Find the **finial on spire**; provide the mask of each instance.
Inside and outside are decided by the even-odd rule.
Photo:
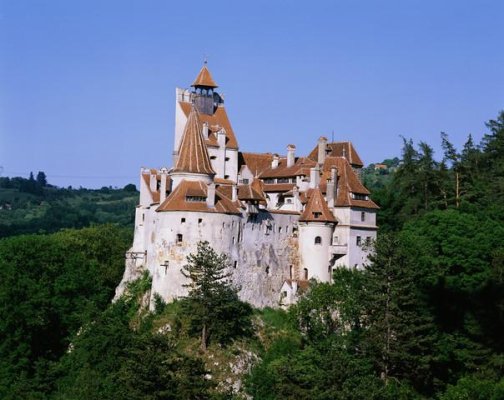
[[[208,58],[206,54],[204,56],[204,65],[207,65],[208,63]]]

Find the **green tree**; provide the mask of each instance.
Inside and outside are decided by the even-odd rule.
[[[225,343],[235,337],[249,334],[251,330],[251,317],[252,309],[249,305],[240,301],[237,294],[237,289],[233,287],[229,279],[230,275],[226,270],[228,266],[228,260],[225,254],[217,254],[207,241],[197,243],[197,252],[186,257],[188,262],[183,268],[182,274],[191,281],[186,286],[189,290],[189,294],[183,303],[190,316],[192,332],[199,331],[201,350],[206,351],[211,336],[215,337],[220,343]]]
[[[421,257],[419,252],[415,249],[414,238],[398,238],[391,235],[380,235],[377,240],[375,252],[370,258],[371,263],[364,272],[363,295],[363,305],[366,317],[364,321],[363,345],[374,361],[378,372],[383,381],[387,384],[393,379],[406,380],[419,390],[430,386],[430,368],[433,357],[432,348],[435,340],[432,319],[428,310],[426,301],[419,287],[421,283],[420,274],[421,269],[418,261]]]

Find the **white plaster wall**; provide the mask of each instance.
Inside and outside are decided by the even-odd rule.
[[[228,175],[230,179],[236,183],[237,181],[238,183],[238,150],[230,149],[226,149],[225,156],[227,158],[229,158],[229,161],[225,161],[225,175]],[[252,183],[251,179],[248,183]]]
[[[177,100],[175,106],[175,128],[174,141],[174,145],[173,149],[174,153],[178,152],[178,151],[186,122],[187,122],[187,118],[180,105],[178,101],[182,92],[185,92],[184,89],[176,88],[176,98]],[[174,157],[172,165],[176,165],[176,160]]]
[[[332,242],[333,224],[317,223],[300,223],[299,230],[299,243],[301,263],[302,268],[308,268],[308,279],[314,278],[322,282],[329,282],[331,278],[331,272],[329,269],[329,250]],[[322,244],[318,245],[315,244],[315,236],[320,236],[322,240]]]
[[[297,223],[298,215],[279,215],[261,211],[255,221],[244,216],[210,213],[185,212],[159,212],[152,216],[152,220],[148,220],[150,234],[147,235],[145,246],[147,252],[146,267],[153,277],[152,294],[158,293],[167,301],[187,294],[187,289],[182,286],[187,282],[181,271],[186,262],[187,255],[196,251],[198,241],[207,240],[218,253],[226,253],[229,258],[229,269],[232,274],[233,283],[239,288],[239,295],[241,299],[259,307],[270,306],[278,306],[280,289],[285,279],[289,277],[290,265],[297,269],[298,261],[297,239],[292,237],[292,227]],[[177,234],[183,234],[183,241],[180,245],[176,243]],[[185,223],[181,223],[181,218],[185,218]],[[165,266],[167,260],[169,266]],[[131,276],[131,272],[125,276]]]
[[[376,239],[376,230],[365,229],[353,228],[350,231],[348,247],[349,251],[348,252],[349,257],[348,262],[348,266],[351,267],[357,266],[358,268],[362,268],[368,263],[368,259],[369,249],[367,249],[363,246],[366,242],[366,238],[368,237],[372,240]],[[361,236],[362,245],[360,246],[357,245],[357,236]]]

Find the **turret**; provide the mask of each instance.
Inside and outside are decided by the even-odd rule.
[[[299,245],[301,260],[301,265],[306,273],[304,277],[309,279],[313,278],[323,282],[330,282],[332,272],[330,262],[330,249],[334,228],[337,222],[336,219],[329,208],[319,188],[312,190],[307,204],[299,220]]]
[[[214,90],[218,87],[211,75],[207,67],[207,63],[206,60],[198,75],[191,86],[195,89],[194,90],[192,97],[193,102],[200,113],[210,115],[214,114],[216,103],[222,102],[221,98]]]

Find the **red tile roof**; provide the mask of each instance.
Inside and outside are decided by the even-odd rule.
[[[369,196],[370,193],[364,186],[346,158],[342,157],[327,157],[322,167],[323,172],[320,187],[323,192],[326,192],[327,179],[330,179],[330,171],[333,166],[337,168],[338,172],[338,192],[337,197],[335,200],[335,206],[340,207],[351,206],[355,207],[372,208],[374,209],[379,208],[371,199],[365,200],[357,200],[352,198],[352,193],[359,195]]]
[[[211,165],[207,149],[203,140],[201,123],[198,116],[199,114],[195,107],[192,107],[188,117],[180,144],[178,156],[176,165],[174,169],[175,172],[185,172],[212,175],[216,175]]]
[[[197,115],[201,124],[206,122],[209,127],[209,138],[204,142],[209,146],[218,146],[216,133],[223,128],[224,128],[226,136],[226,148],[234,149],[238,149],[238,143],[227,115],[225,107],[220,104],[212,115],[200,113]],[[191,111],[192,107],[191,103],[185,102],[179,102],[179,104],[186,117],[188,117]]]
[[[299,220],[301,222],[329,222],[336,223],[337,221],[328,206],[319,188],[315,188],[309,196],[308,202]]]
[[[213,88],[217,88],[218,86],[213,79],[210,72],[207,67],[205,63],[191,86],[195,87],[198,86],[203,86]]]
[[[269,178],[282,177],[293,177],[302,175],[306,176],[310,176],[310,168],[316,166],[316,162],[308,158],[304,157],[299,157],[296,161],[294,165],[290,167],[287,167],[287,160],[284,158],[280,159],[279,164],[276,168],[271,168],[271,166],[263,171],[260,175],[261,179]]]
[[[239,185],[238,188],[238,199],[242,201],[252,200],[255,201],[264,201],[265,199],[264,195],[260,192],[254,189],[252,185]]]
[[[356,151],[352,143],[347,141],[348,142],[333,142],[327,144],[327,156],[340,157],[346,156],[351,165],[357,167],[363,167],[363,163]],[[310,153],[307,158],[309,158],[317,162],[318,162],[318,144]]]
[[[279,184],[264,184],[263,187],[263,191],[266,192],[286,192],[292,190],[295,185],[296,184],[290,183],[283,183]]]
[[[255,177],[259,176],[263,171],[271,167],[272,160],[274,155],[270,153],[251,153],[239,152],[239,169],[240,171],[245,164],[247,166]]]
[[[187,197],[207,197],[207,186],[205,183],[198,181],[190,181],[182,180],[175,189],[157,209],[158,212],[175,211],[211,212],[213,213],[236,214],[240,214],[240,212],[236,205],[227,197],[217,189],[216,192],[216,197],[215,206],[211,208],[208,207],[206,201],[188,201]]]

